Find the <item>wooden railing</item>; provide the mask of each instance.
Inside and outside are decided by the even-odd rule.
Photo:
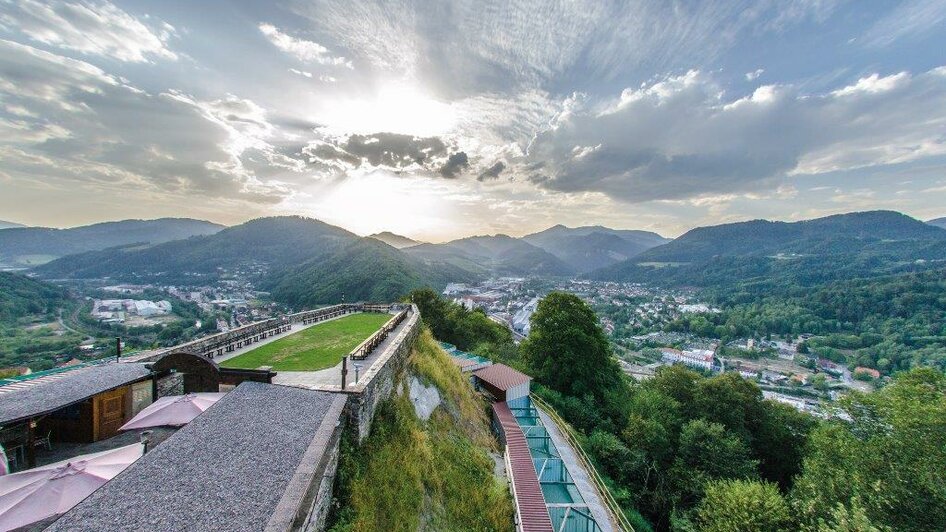
[[[407,316],[409,311],[408,309],[404,309],[393,317],[371,336],[365,340],[349,353],[349,357],[353,360],[360,360],[365,358],[370,355]]]
[[[634,529],[603,479],[597,471],[592,462],[580,444],[579,440],[572,427],[563,419],[557,413],[552,407],[534,394],[529,397],[535,405],[540,408],[553,420],[568,443],[574,450],[579,460],[589,474],[591,481],[595,486],[600,494],[603,502],[612,518],[613,523],[626,532],[634,532]]]

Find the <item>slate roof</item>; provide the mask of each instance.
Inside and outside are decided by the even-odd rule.
[[[473,373],[474,376],[500,390],[504,391],[524,383],[530,381],[531,377],[501,363],[497,363],[492,365],[478,370]]]
[[[151,373],[142,363],[112,363],[88,365],[49,375],[8,384],[0,387],[0,425],[10,423],[45,414],[84,400],[89,397],[143,379]]]
[[[506,402],[493,403],[494,414],[502,428],[506,445],[507,456],[510,466],[515,501],[521,524],[521,529],[525,532],[549,532],[553,530],[549,513],[526,438]]]
[[[261,531],[275,518],[291,516],[302,503],[304,488],[313,480],[323,449],[318,447],[328,429],[329,435],[339,421],[346,399],[345,395],[255,382],[244,382],[210,408],[60,518],[47,530],[59,531],[145,530],[152,531]]]

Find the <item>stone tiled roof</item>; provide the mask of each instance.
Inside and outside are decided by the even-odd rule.
[[[316,465],[324,451],[325,437],[336,427],[346,400],[345,395],[245,381],[209,409],[60,518],[47,530],[54,531],[151,530],[200,531],[261,531],[274,519],[282,523],[290,521],[304,501],[304,491],[317,474]]]
[[[478,370],[473,373],[474,376],[500,390],[504,391],[524,383],[530,381],[531,377],[501,363],[498,363]]]
[[[27,379],[0,387],[0,424],[6,424],[48,413],[84,400],[88,397],[143,379],[151,373],[142,363],[108,363],[79,366],[73,369],[32,379]]]

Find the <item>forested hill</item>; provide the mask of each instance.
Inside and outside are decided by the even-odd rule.
[[[221,230],[223,226],[206,221],[182,218],[166,218],[153,220],[128,220],[107,222],[67,229],[32,227],[14,227],[0,231],[0,264],[11,266],[27,266],[67,255],[136,243],[146,243],[155,244],[197,236],[213,234]]]
[[[591,277],[604,280],[659,282],[672,285],[723,286],[757,283],[763,288],[783,284],[812,285],[834,280],[926,269],[946,259],[946,231],[896,212],[873,211],[840,215],[793,223],[775,222],[760,220],[694,229],[668,244],[651,249],[628,261],[592,272]]]
[[[289,304],[306,306],[339,301],[344,297],[348,300],[393,300],[417,287],[428,286],[442,289],[448,281],[470,281],[475,279],[471,273],[440,262],[419,260],[373,238],[362,238],[343,229],[313,219],[301,217],[273,217],[253,220],[210,235],[149,246],[134,245],[68,256],[38,267],[34,271],[47,278],[109,278],[134,282],[138,281],[188,285],[212,282],[224,274],[238,271],[252,279],[261,287],[273,290],[275,299]]]
[[[297,307],[309,307],[341,301],[393,301],[420,287],[433,287],[439,291],[449,282],[468,282],[474,280],[474,276],[468,272],[446,264],[428,264],[373,238],[366,238],[352,243],[335,253],[318,257],[304,263],[273,274],[263,285],[270,289],[274,298]]]
[[[36,268],[36,272],[47,277],[95,278],[110,277],[129,280],[157,276],[171,279],[192,274],[211,276],[218,274],[218,268],[232,270],[257,266],[269,269],[282,268],[301,263],[314,257],[333,252],[360,238],[343,229],[312,219],[300,217],[272,217],[258,219],[225,229],[213,235],[174,241],[151,246],[131,246],[81,254],[64,258]]]
[[[14,325],[18,319],[30,316],[39,316],[52,315],[69,298],[66,290],[58,286],[32,279],[21,274],[0,271],[0,325]]]

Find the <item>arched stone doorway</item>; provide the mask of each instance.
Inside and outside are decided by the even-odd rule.
[[[218,392],[220,383],[220,368],[214,361],[192,352],[184,351],[176,351],[167,354],[154,362],[151,369],[156,376],[156,397],[201,392]]]

